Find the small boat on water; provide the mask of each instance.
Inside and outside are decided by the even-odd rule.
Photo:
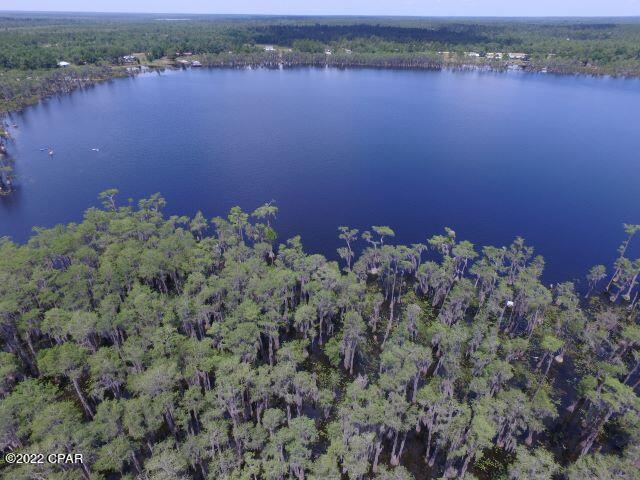
[[[48,155],[51,156],[55,155],[54,154],[54,150],[50,148],[48,151]]]
[[[99,148],[92,148],[91,150],[95,152],[99,152],[100,151]]]

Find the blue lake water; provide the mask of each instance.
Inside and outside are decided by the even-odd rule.
[[[371,225],[388,225],[395,229],[398,243],[422,242],[447,226],[477,245],[505,245],[520,234],[547,260],[546,280],[552,281],[579,278],[595,263],[610,264],[623,237],[622,222],[640,223],[640,81],[514,74],[366,70],[298,69],[293,70],[196,70],[145,75],[132,79],[117,80],[39,104],[12,118],[18,124],[12,149],[21,188],[10,197],[0,197],[0,234],[25,242],[33,225],[46,226],[80,220],[86,207],[98,204],[97,193],[113,186],[121,190],[121,201],[161,192],[168,201],[167,212],[192,215],[200,208],[208,217],[222,214],[236,204],[248,210],[274,198],[281,210],[276,224],[281,240],[299,232],[307,249],[335,257],[338,225],[346,225],[363,230]],[[50,146],[56,151],[52,158],[39,149]]]

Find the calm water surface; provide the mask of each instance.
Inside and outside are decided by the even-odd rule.
[[[419,242],[449,226],[477,245],[504,245],[520,234],[547,259],[547,280],[580,278],[594,263],[610,263],[622,236],[622,222],[640,223],[640,85],[639,81],[534,75],[403,71],[302,69],[283,71],[192,70],[115,81],[35,106],[12,119],[19,125],[13,150],[21,188],[12,196],[0,199],[0,234],[24,242],[33,225],[46,226],[80,220],[86,207],[98,204],[97,193],[112,186],[121,190],[121,201],[161,192],[168,201],[167,212],[193,215],[200,208],[209,217],[223,213],[236,204],[248,210],[274,198],[281,209],[277,224],[281,239],[300,232],[307,249],[335,256],[337,226],[345,224],[362,230],[371,225],[391,225],[397,232],[396,242]],[[39,149],[49,145],[56,151],[53,159]]]

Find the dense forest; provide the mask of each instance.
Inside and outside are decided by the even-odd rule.
[[[123,57],[136,54],[135,64],[164,67],[181,65],[175,61],[184,53],[205,56],[209,66],[275,65],[303,65],[368,66],[392,68],[437,68],[469,66],[503,69],[511,66],[536,71],[640,76],[640,22],[636,19],[430,19],[426,18],[214,16],[182,15],[170,20],[157,15],[46,14],[0,12],[0,111],[18,108],[45,96],[66,91],[71,84],[78,87],[113,76],[121,75],[128,65]],[[526,61],[494,56],[509,53],[526,53]],[[60,61],[70,62],[64,74],[52,74]],[[264,52],[265,45],[274,45],[274,51]],[[96,72],[93,67],[103,68]]]
[[[183,21],[171,21],[143,15],[122,15],[4,14],[0,19],[0,68],[30,70],[55,67],[58,61],[65,60],[76,64],[117,63],[125,56],[133,52],[145,52],[149,58],[172,57],[178,52],[217,54],[225,52],[250,53],[259,45],[270,44],[292,48],[300,52],[322,53],[327,47],[336,50],[346,48],[356,53],[424,53],[477,51],[481,54],[488,52],[525,52],[535,59],[546,60],[550,54],[566,60],[607,67],[626,64],[637,67],[640,62],[640,21],[619,19],[582,20],[578,19],[550,20],[381,18],[361,17],[287,17],[179,16]]]
[[[235,206],[225,218],[164,216],[162,196],[120,204],[116,189],[101,193],[102,208],[89,208],[81,223],[38,230],[25,246],[0,239],[0,447],[4,453],[83,453],[83,463],[0,464],[0,476],[7,479],[239,479],[398,480],[438,478],[533,480],[640,479],[640,388],[639,259],[629,258],[640,225],[624,225],[623,240],[611,272],[600,264],[586,275],[588,287],[579,293],[572,283],[546,284],[541,280],[545,262],[519,237],[508,248],[476,247],[449,229],[413,245],[394,245],[392,228],[378,225],[364,231],[340,226],[339,263],[304,251],[300,237],[277,240],[277,205],[268,203],[249,213]]]

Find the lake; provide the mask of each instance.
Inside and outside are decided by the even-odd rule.
[[[15,141],[12,147],[20,189],[9,197],[0,197],[0,233],[22,242],[29,237],[31,227],[79,221],[85,208],[98,204],[97,193],[111,187],[119,188],[121,203],[159,192],[168,200],[167,213],[194,215],[199,208],[211,219],[237,204],[248,211],[273,198],[281,209],[276,225],[281,241],[299,232],[307,249],[336,258],[337,226],[346,225],[363,230],[372,225],[390,225],[396,232],[396,243],[424,242],[447,226],[477,245],[508,245],[515,236],[523,236],[547,261],[545,278],[550,282],[580,278],[596,263],[611,264],[623,237],[622,222],[640,223],[640,81],[632,80],[506,73],[312,69],[271,70],[200,70],[151,74],[111,82],[42,103],[13,116]],[[51,158],[40,149],[51,146],[56,154]]]

